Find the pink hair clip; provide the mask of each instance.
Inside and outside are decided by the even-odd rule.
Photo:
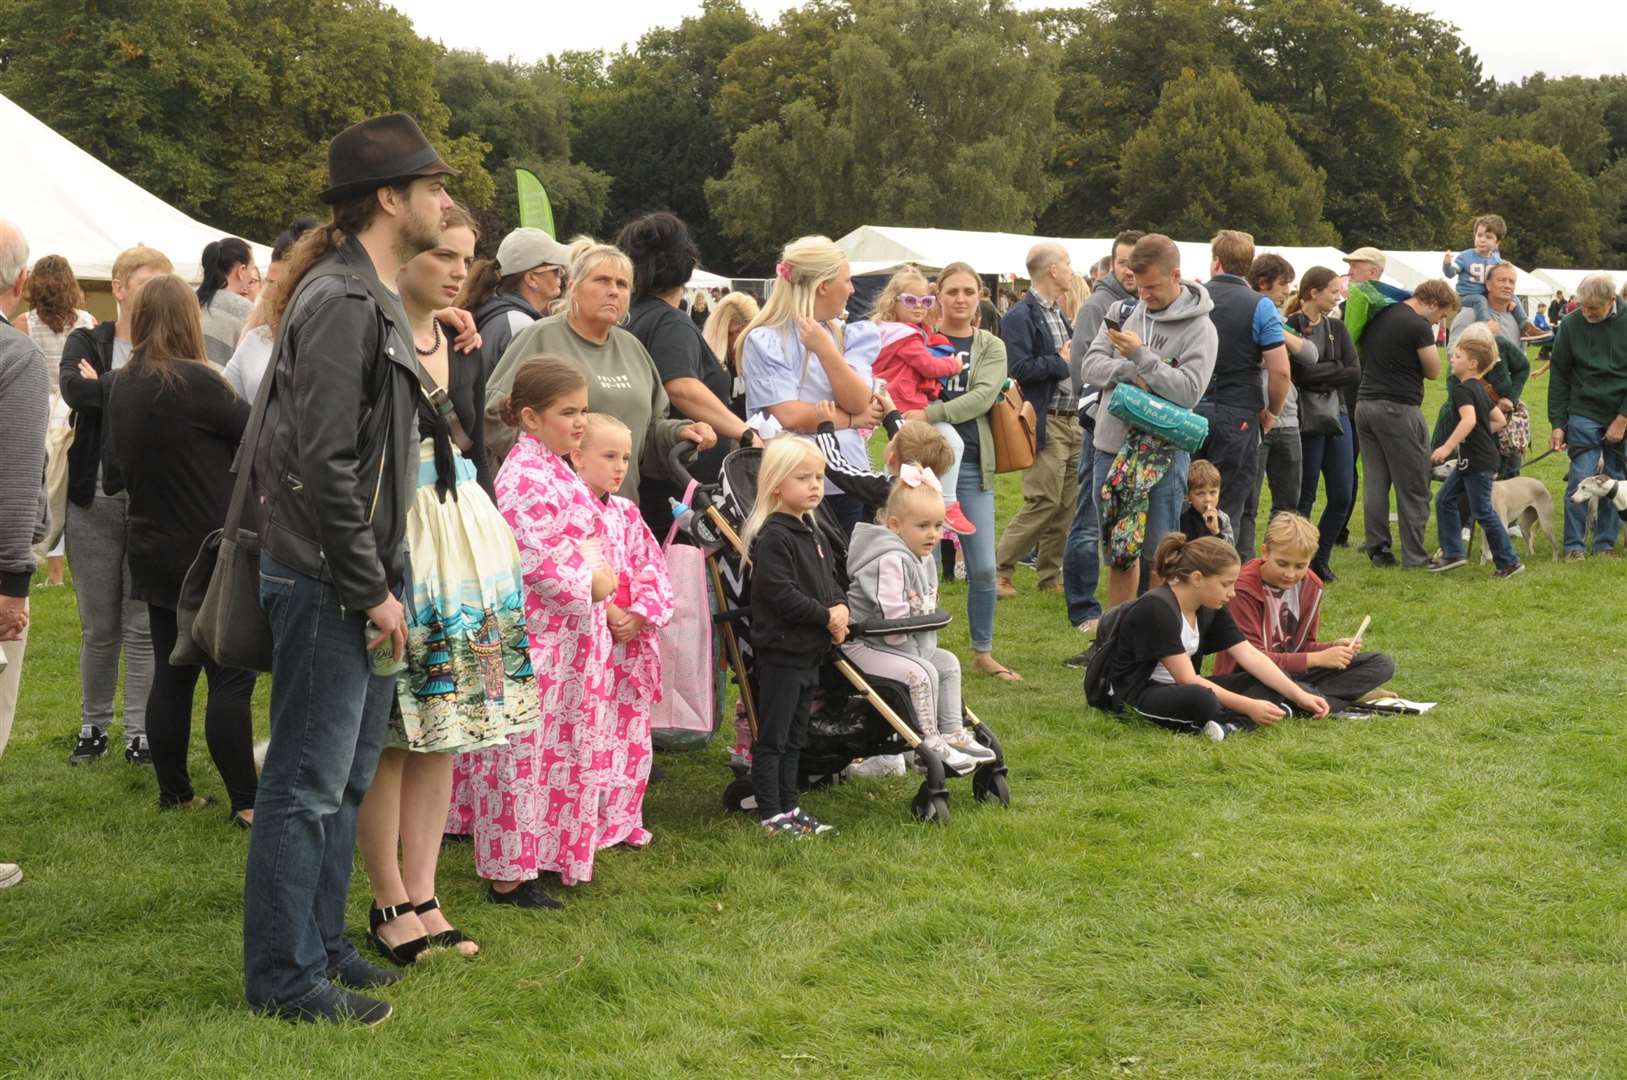
[[[936,474],[930,470],[913,463],[905,463],[899,469],[899,480],[908,486],[913,488],[925,485],[942,494],[941,482]]]
[[[775,270],[777,277],[786,281],[791,281],[792,267],[788,261],[781,261],[777,263]]]

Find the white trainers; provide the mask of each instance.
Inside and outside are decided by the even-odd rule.
[[[937,754],[941,759],[945,767],[958,775],[963,775],[974,770],[980,762],[950,745],[941,735],[932,739],[923,741],[923,745]]]
[[[1224,740],[1226,736],[1225,729],[1215,721],[1209,721],[1204,726],[1201,733],[1212,742],[1220,742]]]
[[[982,763],[996,760],[995,752],[977,741],[965,728],[955,732],[941,737],[951,747]]]
[[[0,890],[17,884],[23,879],[22,869],[16,864],[0,863]]]

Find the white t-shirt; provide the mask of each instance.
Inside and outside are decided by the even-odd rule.
[[[1195,617],[1190,623],[1182,613],[1181,641],[1183,650],[1189,657],[1197,651],[1200,643],[1199,629]],[[1175,685],[1175,680],[1161,660],[1154,669],[1150,677],[1152,681],[1168,685]]]
[[[753,330],[743,343],[741,368],[745,383],[747,416],[785,402],[815,402],[835,400],[835,393],[822,363],[804,348],[794,329],[763,326]],[[842,349],[847,364],[867,382],[871,381],[873,364],[881,349],[881,333],[873,321],[860,321],[843,326]],[[868,471],[872,468],[865,442],[858,431],[844,428],[835,433],[844,457],[855,469]],[[827,479],[827,494],[839,490]]]

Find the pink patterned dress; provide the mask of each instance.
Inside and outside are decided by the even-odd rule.
[[[478,874],[490,880],[527,880],[554,871],[567,886],[590,879],[612,758],[613,713],[609,705],[611,645],[604,603],[591,600],[592,558],[583,546],[606,547],[600,504],[567,464],[530,435],[521,435],[496,476],[497,503],[517,542],[524,588],[524,606],[541,712],[541,728],[510,735],[505,743],[457,757],[448,831],[472,833]]]
[[[600,818],[599,848],[625,843],[642,848],[652,837],[642,824],[642,804],[651,768],[651,711],[662,695],[660,631],[673,617],[674,597],[663,553],[635,504],[624,498],[610,494],[603,505],[606,559],[618,575],[618,589],[612,600],[619,607],[646,619],[642,632],[626,643],[613,643],[610,698],[613,728],[610,766]]]

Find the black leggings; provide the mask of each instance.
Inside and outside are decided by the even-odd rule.
[[[1132,707],[1144,718],[1160,726],[1183,733],[1197,734],[1211,721],[1229,730],[1251,730],[1256,726],[1254,721],[1221,705],[1217,696],[1209,687],[1199,684],[1169,684],[1151,681],[1142,689]],[[1210,682],[1233,693],[1274,702],[1285,708],[1289,707],[1282,695],[1263,686],[1246,672],[1234,672],[1227,675],[1209,678]]]
[[[766,662],[760,653],[756,660],[758,732],[752,748],[751,779],[760,818],[766,820],[783,812],[797,809],[800,801],[798,775],[800,751],[804,745],[810,712],[819,683],[819,667],[796,667]]]
[[[233,812],[254,809],[258,781],[253,758],[251,701],[257,676],[255,672],[219,667],[214,664],[173,666],[169,659],[178,637],[176,611],[149,603],[151,634],[155,665],[147,707],[147,736],[153,757],[161,808],[190,801],[194,796],[187,763],[191,731],[194,692],[200,673],[207,673],[208,689],[205,718],[205,734],[210,753],[226,787]]]

